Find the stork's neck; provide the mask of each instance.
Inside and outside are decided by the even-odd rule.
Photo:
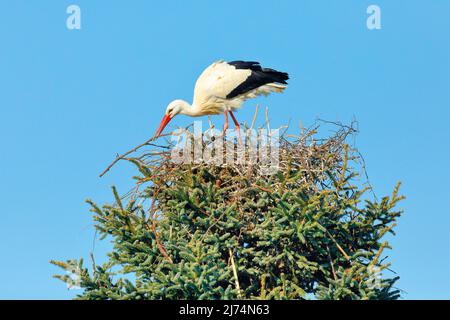
[[[191,105],[187,102],[182,100],[180,102],[181,106],[181,110],[180,113],[186,115],[193,117],[201,116],[201,110],[198,109],[195,104]]]

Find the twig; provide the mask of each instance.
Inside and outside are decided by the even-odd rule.
[[[270,136],[270,124],[268,112],[269,112],[268,108],[267,106],[265,111],[266,121],[266,126],[269,134]]]
[[[154,234],[157,245],[162,255],[171,263],[173,263],[173,261],[168,254],[165,248],[160,241],[159,238],[154,221],[154,208],[155,198],[153,198],[150,210],[150,215],[149,220],[151,229]]]
[[[350,261],[350,257],[347,254],[339,244],[334,238],[328,231],[327,229],[326,232],[327,234],[335,244],[339,250],[344,256],[346,259],[346,260]]]
[[[93,273],[96,273],[96,265],[94,255],[91,251],[90,255],[92,266]]]
[[[208,116],[208,121],[210,130],[212,128],[214,128],[214,125],[211,120],[211,116]]]
[[[273,191],[269,189],[265,188],[254,183],[253,185],[252,183],[252,186],[266,192],[271,194],[272,192],[273,194]]]
[[[155,192],[154,191],[153,197],[149,211],[149,217],[150,227],[155,237],[155,240],[157,244],[158,248],[163,256],[171,263],[173,263],[173,261],[168,254],[167,251],[163,245],[160,241],[159,238],[154,221],[156,220],[155,217],[155,204],[156,198],[159,192],[160,192],[160,189],[159,184]],[[170,174],[167,178],[168,178],[172,177],[171,176]]]
[[[242,298],[241,295],[240,286],[238,278],[238,276],[234,260],[233,255],[231,249],[229,249],[229,253],[231,261],[233,273],[234,274],[236,289],[238,294],[238,298],[240,299]]]
[[[169,147],[163,146],[158,145],[149,143],[157,138],[156,137],[152,137],[143,143],[130,150],[123,154],[119,156],[117,156],[115,160],[99,175],[99,177],[103,177],[117,162],[123,159],[129,155],[130,154],[145,146],[153,146],[163,148],[167,148]],[[162,135],[160,136],[164,136],[166,135]]]
[[[332,260],[331,253],[328,245],[327,244],[327,249],[330,263],[334,280],[337,280],[337,276],[335,272],[334,265],[333,261]]]
[[[255,123],[258,113],[259,109],[259,105],[257,105],[255,109],[255,111],[252,121],[250,129],[251,131],[254,127]]]

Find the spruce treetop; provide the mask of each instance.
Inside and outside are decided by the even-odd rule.
[[[100,206],[88,199],[96,228],[102,239],[109,239],[113,245],[106,264],[96,265],[93,258],[90,266],[85,266],[82,260],[51,261],[66,271],[76,270],[78,284],[82,289],[78,299],[372,299],[397,299],[401,292],[393,286],[398,278],[391,274],[384,250],[391,249],[385,235],[394,234],[394,228],[401,213],[395,206],[403,197],[398,194],[400,184],[395,187],[391,195],[378,199],[371,193],[370,185],[364,183],[365,173],[360,153],[348,144],[349,137],[355,133],[352,127],[339,126],[337,131],[329,137],[318,137],[320,127],[316,126],[296,136],[282,134],[279,145],[279,166],[274,174],[261,174],[261,164],[244,162],[216,164],[206,162],[177,164],[171,161],[171,149],[148,142],[142,145],[141,154],[136,156],[129,153],[121,159],[133,164],[139,173],[135,178],[135,187],[123,196],[113,187],[114,203]],[[69,284],[74,281],[70,274],[54,276]],[[237,158],[246,159],[249,155],[245,152]]]

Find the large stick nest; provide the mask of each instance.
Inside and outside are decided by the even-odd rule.
[[[317,120],[316,124],[308,128],[299,127],[298,134],[287,133],[294,130],[288,126],[280,127],[279,142],[279,147],[277,167],[268,173],[268,161],[277,159],[250,161],[255,148],[259,151],[262,142],[257,141],[253,148],[249,148],[249,141],[252,137],[248,134],[242,146],[236,139],[216,136],[217,131],[210,121],[209,128],[204,132],[200,143],[203,150],[214,149],[220,138],[223,145],[223,160],[219,163],[210,159],[195,157],[194,152],[195,136],[190,130],[191,126],[166,134],[159,138],[158,143],[152,138],[115,159],[113,163],[103,172],[101,176],[120,160],[127,160],[137,165],[143,175],[137,178],[137,185],[126,196],[139,197],[140,185],[151,183],[155,189],[168,187],[187,177],[194,175],[200,171],[204,173],[204,182],[214,182],[216,186],[226,191],[228,200],[239,201],[239,197],[249,188],[257,188],[268,191],[278,189],[279,184],[283,184],[283,188],[294,189],[301,186],[307,186],[312,193],[328,187],[331,182],[329,172],[339,172],[352,170],[348,164],[352,161],[364,168],[364,162],[358,151],[353,147],[349,147],[347,143],[348,137],[354,135],[357,131],[353,122],[349,127],[340,123]],[[186,163],[177,163],[173,158],[174,153],[183,154],[192,156],[193,161]],[[244,124],[245,132],[255,132],[254,126],[257,113],[257,109],[251,125]],[[173,136],[183,137],[184,142],[191,141],[180,148],[173,140]],[[331,136],[319,137],[319,129],[327,129],[332,130]],[[267,112],[265,124],[257,129],[267,129],[270,133],[270,125]],[[232,155],[233,161],[228,160],[230,150],[233,150]],[[216,157],[216,150],[209,153]],[[160,140],[165,140],[166,144],[161,144]],[[172,137],[172,141],[168,141],[167,137]],[[285,176],[280,180],[280,175]]]

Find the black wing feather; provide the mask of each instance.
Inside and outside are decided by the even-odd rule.
[[[257,88],[270,83],[276,83],[287,84],[287,80],[289,79],[289,75],[286,73],[277,71],[273,69],[267,68],[262,68],[259,62],[245,61],[233,61],[227,63],[233,66],[237,69],[247,69],[252,71],[250,76],[242,83],[226,96],[227,99],[231,99],[235,97],[246,93]]]

